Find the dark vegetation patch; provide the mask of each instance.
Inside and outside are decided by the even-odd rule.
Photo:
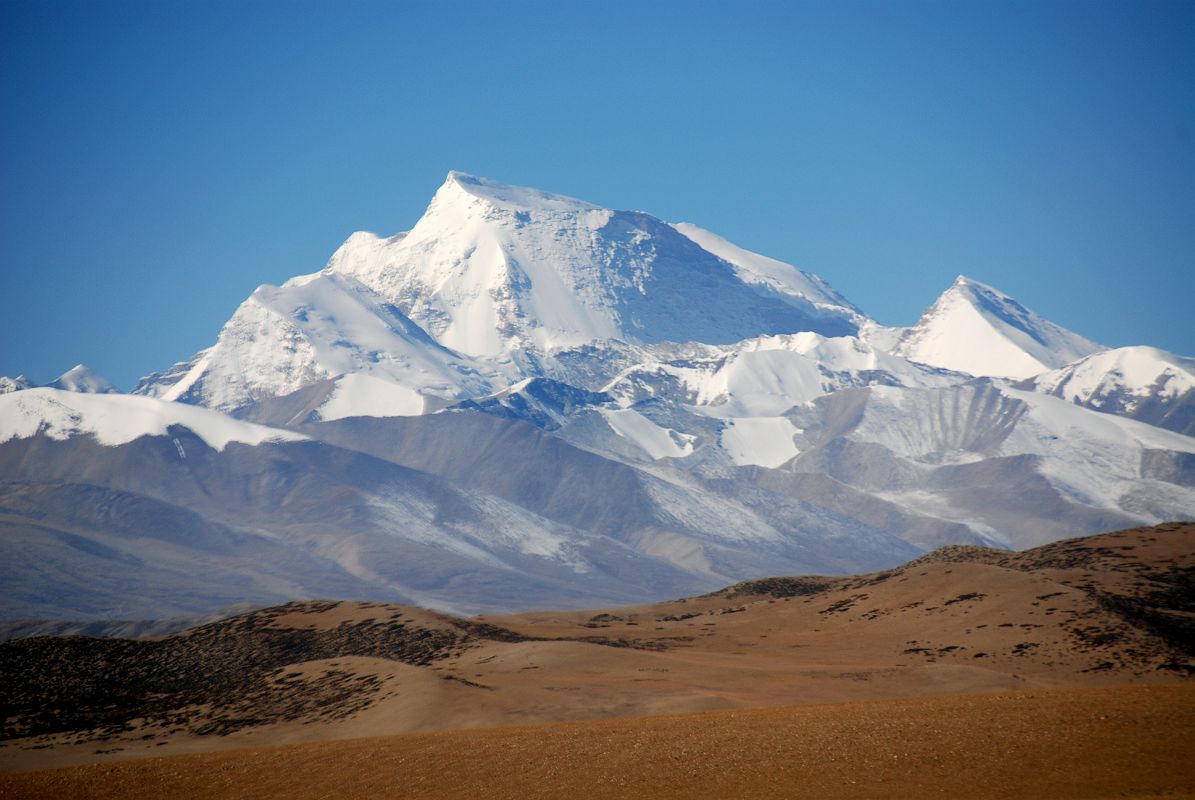
[[[553,641],[576,641],[611,647],[653,651],[664,651],[681,642],[691,641],[693,637],[669,637],[653,639],[628,639],[624,637],[615,638],[600,636],[583,636],[579,637],[560,637]]]
[[[826,615],[845,612],[851,609],[858,601],[867,599],[868,595],[864,594],[856,594],[833,603],[829,606],[817,613]]]
[[[841,580],[832,578],[817,576],[800,576],[796,577],[777,577],[748,581],[736,584],[715,594],[724,594],[731,599],[739,596],[754,595],[765,595],[780,598],[821,594],[835,587]]]
[[[461,651],[477,639],[519,640],[519,634],[483,624],[446,618],[444,626],[428,626],[410,622],[366,620],[343,622],[334,628],[318,629],[314,615],[334,609],[335,603],[293,603],[216,622],[158,640],[103,639],[75,636],[37,638],[0,642],[0,707],[5,711],[0,740],[77,730],[105,737],[131,730],[134,719],[165,730],[225,734],[243,727],[315,715],[324,718],[353,714],[376,701],[380,680],[333,669],[314,676],[283,669],[293,664],[349,656],[375,657],[423,667]],[[294,615],[313,615],[309,626],[293,619]],[[284,615],[290,617],[286,626],[277,622]]]
[[[969,602],[981,600],[987,596],[985,594],[976,592],[962,594],[943,603],[944,606],[948,606],[954,604],[964,602]]]
[[[441,676],[442,680],[454,681],[470,687],[488,690],[495,690],[494,686],[479,683],[454,674],[446,674]]]
[[[453,617],[445,617],[444,621],[464,634],[465,638],[507,642],[542,641],[541,637],[528,636],[507,629],[473,620]]]
[[[947,563],[963,563],[996,564],[1008,555],[1008,551],[974,545],[945,545],[923,555],[905,565],[906,569],[930,564]]]
[[[1170,648],[1186,657],[1195,657],[1195,596],[1195,570],[1189,569],[1172,570],[1154,579],[1161,587],[1144,592],[1141,596],[1133,597],[1108,594],[1097,594],[1097,601],[1100,607],[1123,620],[1131,626],[1146,630],[1163,640]]]

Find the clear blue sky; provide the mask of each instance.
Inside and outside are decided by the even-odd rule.
[[[750,248],[818,272],[881,323],[909,324],[959,272],[993,284],[1059,323],[1109,345],[1145,343],[1195,355],[1195,3],[1099,2],[670,3],[666,2],[305,3],[245,2],[5,2],[0,5],[0,374],[26,373],[43,382],[82,360],[125,387],[213,342],[220,326],[255,286],[317,269],[352,230],[393,233],[411,226],[450,168],[700,224]]]

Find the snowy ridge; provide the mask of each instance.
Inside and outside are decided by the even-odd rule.
[[[315,382],[348,373],[362,373],[400,384],[414,394],[451,398],[490,390],[494,369],[484,368],[432,341],[422,329],[350,277],[328,272],[294,278],[281,287],[261,286],[237,310],[221,331],[217,342],[184,369],[173,373],[169,387],[156,382],[138,387],[137,393],[197,403],[229,411],[259,398],[288,394]]]
[[[798,269],[788,264],[753,252],[737,246],[720,236],[690,223],[677,223],[672,226],[705,250],[733,265],[737,273],[745,282],[766,287],[780,294],[799,297],[815,304],[838,309],[855,310],[854,306],[835,290],[821,277]]]
[[[1195,359],[1183,357],[1153,347],[1136,346],[1112,349],[1096,353],[1059,369],[1040,374],[1027,382],[1034,390],[1062,398],[1073,403],[1118,413],[1132,413],[1147,398],[1174,399],[1195,388]]]
[[[1154,348],[1137,346],[1099,352],[1059,369],[1041,374],[1018,384],[1021,388],[1030,388],[1094,410],[1128,417],[1187,435],[1195,435],[1195,360]]]
[[[1166,486],[1165,497],[1159,497],[1152,508],[1143,500],[1161,488],[1135,483],[1148,476],[1142,474],[1142,458],[1150,450],[1193,454],[1195,450],[1195,439],[1126,418],[1079,409],[1061,399],[1010,388],[1004,390],[1007,395],[1028,405],[1027,424],[1021,425],[1004,446],[1005,452],[1030,452],[1047,456],[1041,471],[1055,484],[1088,506],[1120,509],[1139,514],[1151,522],[1187,517],[1195,513],[1195,487]]]
[[[57,440],[92,434],[100,444],[111,446],[124,444],[142,436],[168,436],[168,428],[176,425],[188,428],[214,449],[223,450],[230,441],[254,445],[265,442],[305,440],[309,438],[300,434],[235,420],[221,413],[200,407],[129,395],[111,394],[85,394],[49,388],[35,388],[0,397],[0,442],[33,437],[42,434]]]
[[[556,415],[549,429],[563,428],[561,436],[579,445],[607,455],[640,463],[633,457],[685,459],[693,455],[697,462],[776,468],[800,453],[793,436],[801,431],[785,416],[804,403],[843,389],[871,386],[946,387],[965,380],[965,376],[913,363],[877,349],[853,337],[828,338],[812,333],[758,337],[728,346],[690,345],[645,346],[636,353],[642,361],[620,372],[597,393],[577,401],[571,415]],[[603,440],[584,407],[592,407],[618,438]],[[533,415],[522,418],[542,425]],[[628,443],[636,449],[628,451],[623,445]]]
[[[962,376],[916,364],[877,349],[853,337],[827,337],[807,332],[797,334],[756,337],[728,347],[693,348],[627,369],[603,389],[627,404],[651,397],[685,404],[702,414],[717,417],[773,417],[817,397],[844,388],[880,384],[927,387],[957,383]]]
[[[977,376],[1024,378],[1058,367],[1102,349],[1102,347],[1041,317],[998,290],[960,275],[951,287],[938,298],[917,323],[903,335],[893,352],[908,359]]]

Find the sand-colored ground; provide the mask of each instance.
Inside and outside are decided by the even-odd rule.
[[[247,798],[291,800],[354,798],[473,798],[527,800],[535,798],[818,798],[1170,798],[1195,796],[1195,685],[1178,685],[1049,690],[745,710],[417,734],[168,757],[38,772],[0,774],[0,798]]]
[[[646,797],[1077,797],[1190,795],[1194,736],[1195,524],[1172,524],[1064,542],[1014,555],[971,548],[947,549],[897,569],[866,576],[764,580],[702,597],[620,609],[533,613],[469,620],[385,604],[310,602],[256,612],[153,643],[58,639],[0,644],[0,706],[8,705],[0,768],[0,796],[293,797],[641,796]],[[149,680],[167,691],[125,693],[125,685]]]

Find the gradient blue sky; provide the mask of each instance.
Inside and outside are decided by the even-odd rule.
[[[703,225],[744,246],[818,272],[881,323],[909,324],[959,272],[992,284],[1063,325],[1109,345],[1144,343],[1195,355],[1195,2],[587,3],[3,2],[0,7],[0,374],[26,373],[43,382],[82,360],[125,387],[213,342],[221,324],[256,286],[317,269],[352,230],[393,233],[411,227],[450,168]]]

